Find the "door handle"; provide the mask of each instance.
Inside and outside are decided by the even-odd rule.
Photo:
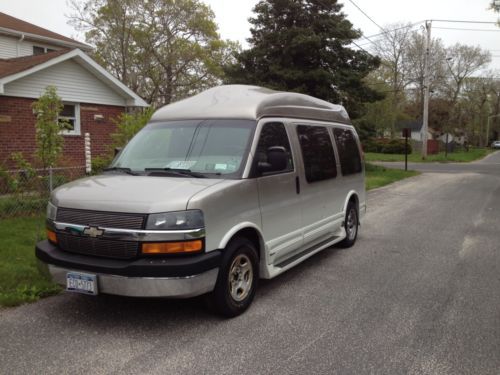
[[[296,193],[299,194],[300,194],[300,181],[298,176],[297,175],[295,180],[296,188]]]

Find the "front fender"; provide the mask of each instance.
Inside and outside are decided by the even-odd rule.
[[[249,222],[242,222],[234,226],[228,231],[226,233],[222,238],[219,244],[218,248],[220,249],[224,249],[232,238],[233,238],[235,234],[244,229],[251,228],[256,230],[259,236],[260,241],[261,249],[264,249],[263,235],[261,229],[255,223]]]

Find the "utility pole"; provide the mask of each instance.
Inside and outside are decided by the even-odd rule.
[[[485,146],[487,147],[489,146],[489,142],[490,126],[490,120],[491,118],[500,117],[500,114],[496,114],[498,115],[494,115],[488,116],[487,121],[487,126],[486,135]]]
[[[425,27],[427,32],[426,44],[426,48],[424,62],[424,103],[423,114],[422,137],[422,159],[427,159],[428,128],[429,106],[429,72],[430,58],[431,36],[431,21],[426,21]]]

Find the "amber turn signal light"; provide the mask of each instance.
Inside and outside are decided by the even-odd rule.
[[[203,243],[202,240],[196,240],[192,241],[174,242],[152,243],[142,243],[142,254],[166,254],[185,253],[189,253],[201,251],[203,247]]]
[[[57,237],[55,232],[48,229],[47,228],[47,232],[46,230],[48,240],[53,243],[57,243]]]

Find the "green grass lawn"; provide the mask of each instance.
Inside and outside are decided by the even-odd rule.
[[[492,150],[488,149],[476,148],[478,149],[471,149],[467,152],[464,151],[449,153],[446,158],[444,152],[433,155],[428,155],[427,160],[422,160],[421,155],[417,153],[408,154],[408,161],[411,162],[469,162],[480,159],[491,153]],[[369,162],[372,161],[383,161],[388,162],[401,161],[405,161],[405,156],[400,154],[365,153],[365,160]]]
[[[407,171],[382,167],[367,163],[366,166],[366,189],[369,190],[380,187],[384,186],[402,179],[414,176],[420,173],[416,171]]]
[[[45,232],[44,217],[36,216],[38,217],[22,217],[0,220],[0,306],[15,306],[27,302],[35,301],[42,297],[52,295],[57,293],[61,290],[58,286],[47,280],[38,272],[34,250],[36,241],[45,237]]]

